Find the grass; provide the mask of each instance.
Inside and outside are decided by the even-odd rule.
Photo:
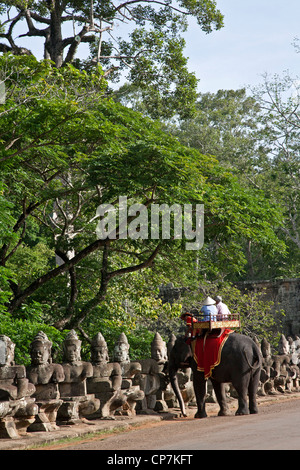
[[[87,433],[81,436],[69,437],[51,441],[52,442],[44,442],[40,444],[36,444],[28,448],[27,450],[53,450],[49,448],[55,449],[59,447],[66,447],[78,443],[87,442],[93,440],[103,440],[108,437],[119,434],[137,427],[140,427],[138,423],[134,423],[128,426],[122,426],[118,428],[114,429],[107,429],[99,431]]]

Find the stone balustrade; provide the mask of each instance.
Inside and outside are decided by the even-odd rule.
[[[43,332],[39,332],[32,340],[30,347],[31,364],[27,367],[15,364],[14,359],[15,344],[6,335],[0,335],[0,438],[18,439],[29,432],[41,431],[46,432],[54,431],[65,425],[76,425],[84,420],[107,419],[115,419],[117,415],[130,416],[137,414],[154,414],[166,412],[171,408],[177,408],[178,404],[169,382],[167,369],[168,355],[174,343],[174,334],[167,345],[157,332],[153,339],[150,358],[131,362],[129,352],[130,346],[125,334],[121,333],[115,345],[112,362],[110,361],[106,341],[100,332],[91,342],[91,351],[90,362],[81,360],[81,343],[75,331],[71,330],[62,345],[63,355],[62,365],[53,363],[51,355],[52,343]],[[258,395],[262,396],[300,391],[300,338],[286,338],[282,335],[277,354],[272,354],[270,344],[264,339],[259,345],[263,360],[263,364]],[[186,404],[196,404],[193,390],[191,369],[178,371],[178,378],[182,395]],[[228,385],[228,397],[237,398],[234,389]],[[213,392],[209,387],[207,401],[214,401]]]

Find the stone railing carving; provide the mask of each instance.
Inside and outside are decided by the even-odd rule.
[[[63,355],[63,364],[52,363],[51,353],[52,343],[43,332],[39,332],[32,340],[30,347],[31,364],[27,367],[15,364],[14,359],[15,344],[6,335],[0,335],[0,438],[16,439],[35,431],[53,432],[63,425],[75,425],[85,420],[104,419],[114,419],[119,415],[131,416],[137,414],[148,414],[163,413],[173,408],[179,407],[168,380],[168,355],[176,338],[172,335],[167,345],[158,333],[154,334],[150,358],[131,362],[129,354],[129,344],[125,334],[121,333],[115,345],[111,362],[106,342],[100,331],[91,342],[91,362],[81,361],[81,343],[75,331],[71,330],[62,345]],[[287,339],[282,335],[277,354],[272,354],[270,345],[264,338],[260,344],[263,364],[258,392],[259,396],[296,392],[300,391],[300,339],[296,337]],[[182,395],[186,404],[194,404],[195,400],[193,389],[191,369],[178,371],[178,378]],[[228,395],[236,399],[236,392],[228,385]],[[213,392],[206,400],[214,401]]]

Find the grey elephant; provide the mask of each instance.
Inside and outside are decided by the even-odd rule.
[[[255,342],[247,336],[236,333],[231,333],[228,337],[223,346],[220,362],[212,371],[210,379],[212,383],[218,403],[220,407],[219,416],[226,416],[228,412],[225,387],[227,383],[232,383],[238,395],[238,408],[235,415],[241,415],[254,414],[258,412],[256,400],[256,395],[259,383],[262,361],[261,353]],[[179,368],[192,367],[194,390],[198,409],[195,418],[205,418],[207,415],[205,409],[205,405],[206,387],[207,381],[204,376],[204,372],[197,370],[197,365],[194,359],[191,347],[187,343],[184,338],[178,338],[175,343],[170,355],[169,368],[169,373],[170,381],[179,402],[183,416],[186,416],[185,407],[179,389],[176,373]],[[247,394],[249,397],[249,406],[247,402]]]

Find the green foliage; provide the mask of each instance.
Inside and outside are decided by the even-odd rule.
[[[223,17],[220,11],[216,10],[216,1],[208,2],[204,0],[200,1],[194,0],[181,0],[178,5],[184,6],[188,11],[194,15],[197,19],[198,24],[203,25],[202,28],[206,33],[210,33],[214,28],[218,30],[223,27]]]
[[[183,56],[183,51],[185,44],[183,39],[179,39],[171,35],[166,41],[166,34],[159,30],[149,31],[141,28],[131,33],[131,44],[124,43],[122,51],[123,54],[133,58],[140,54],[141,56],[138,62],[133,59],[129,61],[131,68],[127,78],[130,84],[130,89],[138,88],[141,94],[141,99],[147,114],[153,118],[168,118],[174,114],[174,110],[176,110],[176,114],[182,118],[193,115],[194,109],[194,105],[197,94],[196,90],[198,81],[193,73],[188,72],[187,65],[187,59]],[[122,87],[116,93],[117,100],[122,98],[124,87]]]
[[[21,286],[25,286],[30,280],[34,280],[35,278],[40,276],[49,269],[49,262],[53,261],[54,254],[53,250],[43,243],[39,241],[37,244],[31,247],[24,245],[26,244],[21,245],[18,251],[18,256],[13,259],[12,261],[7,263],[7,267],[13,272],[15,272],[15,281]]]
[[[17,240],[17,236],[9,229],[15,222],[13,215],[13,203],[6,199],[4,193],[9,188],[1,180],[0,183],[0,240],[0,244],[6,244]]]
[[[14,54],[36,54],[35,48],[31,51],[16,44],[13,29],[26,18],[25,32],[22,36],[38,37],[44,44],[46,54],[58,68],[74,62],[79,69],[93,70],[101,65],[110,79],[114,82],[124,76],[134,84],[141,86],[149,115],[156,117],[161,113],[167,117],[176,114],[187,115],[195,100],[197,81],[193,73],[188,71],[186,58],[183,53],[185,45],[182,36],[188,25],[188,18],[195,18],[199,26],[199,32],[210,33],[223,27],[223,16],[218,9],[214,0],[183,0],[179,3],[168,0],[160,2],[153,0],[145,2],[138,0],[134,2],[130,1],[117,5],[110,1],[71,1],[63,2],[58,0],[54,3],[46,1],[32,2],[23,2],[17,1],[0,2],[0,14],[3,18],[0,27],[3,31],[2,37],[7,40],[0,44],[0,52],[10,51]],[[85,42],[90,45],[91,55],[87,60],[78,60],[78,53]],[[73,29],[73,34],[69,36],[64,32]],[[48,28],[52,29],[50,40],[47,34]],[[116,28],[118,32],[118,37],[113,33]]]
[[[282,248],[278,250],[267,243],[273,236],[264,231],[266,237],[258,242],[253,239],[251,228],[245,237],[230,237],[230,243],[227,247],[228,269],[234,263],[240,266],[235,275],[230,274],[226,279],[235,280],[266,279],[280,277],[297,277],[299,273],[299,251],[295,245],[297,220],[297,201],[299,192],[297,174],[297,106],[293,99],[284,105],[283,98],[287,90],[295,82],[286,80],[282,83],[268,84],[263,88],[264,93],[251,96],[244,90],[219,90],[216,94],[208,93],[199,95],[195,116],[191,119],[186,119],[167,128],[183,143],[197,149],[203,153],[216,156],[221,165],[231,173],[237,175],[247,194],[246,200],[237,199],[237,204],[230,217],[240,221],[240,207],[248,204],[251,199],[261,213],[262,219],[268,222],[280,241]],[[215,257],[210,255],[219,247],[212,241],[207,248],[208,254],[204,248],[200,255],[210,265],[206,273],[209,277],[225,279],[226,272]],[[258,201],[254,202],[253,196],[255,193],[264,199],[263,205]],[[281,213],[280,219],[274,214],[274,210]],[[226,256],[222,259],[226,267]],[[266,208],[265,220],[262,213]],[[252,217],[249,212],[249,226]],[[283,142],[282,135],[286,136]]]
[[[0,313],[0,334],[3,334],[9,337],[15,344],[15,360],[16,364],[30,365],[31,360],[29,352],[30,348],[30,344],[39,331],[43,331],[52,342],[53,359],[61,360],[61,344],[65,336],[65,332],[61,332],[48,324],[44,323],[39,317],[39,305],[34,304],[30,307],[26,307],[26,312],[24,312],[24,318],[17,319],[8,314]]]
[[[150,357],[150,345],[157,330],[167,340],[170,333],[176,325],[181,312],[181,304],[176,304],[170,305],[169,303],[163,304],[159,298],[159,291],[157,286],[162,280],[167,281],[166,272],[163,277],[161,273],[146,272],[138,272],[131,275],[126,275],[112,285],[106,298],[105,302],[103,302],[90,314],[88,319],[81,324],[87,335],[92,338],[100,331],[103,335],[108,345],[109,352],[112,355],[115,343],[121,333],[124,332],[128,339],[130,346],[130,357],[133,359],[141,359]],[[89,350],[87,346],[87,355]]]
[[[244,270],[246,262],[242,241],[250,239],[268,253],[282,252],[284,245],[277,237],[273,227],[281,224],[281,209],[274,206],[262,191],[241,185],[237,176],[224,167],[213,157],[204,155],[195,149],[182,145],[177,138],[162,131],[161,124],[107,98],[103,92],[104,83],[101,71],[91,74],[69,66],[56,69],[47,61],[38,62],[32,57],[5,55],[0,58],[1,78],[5,80],[8,100],[0,107],[0,162],[2,189],[0,204],[6,211],[0,216],[3,239],[1,247],[2,291],[3,332],[9,336],[15,326],[23,332],[27,322],[32,333],[48,325],[50,337],[59,339],[62,331],[72,328],[81,329],[90,339],[100,330],[111,347],[123,330],[135,345],[131,357],[145,356],[153,330],[159,330],[167,338],[179,316],[180,304],[162,305],[158,298],[158,286],[172,281],[175,285],[188,287],[200,284],[207,275],[212,280],[231,278]],[[175,240],[173,226],[170,239],[132,238],[98,240],[96,236],[97,208],[100,204],[109,204],[118,209],[118,196],[126,196],[128,205],[139,203],[151,208],[151,204],[204,204],[205,214],[204,248],[192,253],[185,249],[186,238]],[[84,340],[83,355],[89,355],[88,342]],[[10,321],[9,332],[3,331]]]
[[[260,131],[259,118],[262,112],[258,102],[253,96],[248,96],[245,89],[238,90],[220,90],[214,94],[210,93],[200,94],[196,104],[196,111],[192,118],[183,120],[179,125],[173,127],[172,131],[180,140],[184,144],[194,147],[204,154],[214,155],[223,166],[237,173],[246,186],[249,186],[249,178],[255,179],[255,172],[266,158],[267,150],[262,144]]]

